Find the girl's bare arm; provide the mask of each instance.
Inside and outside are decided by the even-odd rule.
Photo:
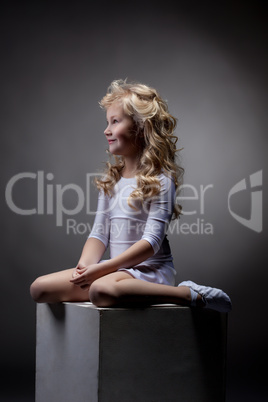
[[[77,268],[76,273],[71,280],[71,282],[85,289],[89,288],[90,284],[95,280],[101,277],[116,271],[120,268],[128,268],[138,264],[142,262],[153,255],[154,251],[150,243],[145,240],[141,239],[130,247],[125,251],[119,255],[111,259],[97,263],[92,263],[86,267]]]
[[[114,272],[120,268],[129,268],[134,266],[144,261],[153,255],[154,251],[151,245],[148,241],[141,239],[134,244],[122,253],[115,257],[101,263],[102,269],[108,273]]]
[[[105,245],[101,241],[93,237],[88,239],[87,240],[84,246],[79,260],[78,265],[83,266],[87,266],[93,264],[98,263],[102,257],[105,251]]]

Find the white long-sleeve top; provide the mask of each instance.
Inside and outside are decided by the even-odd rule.
[[[106,195],[101,190],[99,193],[97,210],[93,227],[89,237],[93,237],[98,239],[103,242],[106,248],[110,244],[110,258],[117,256],[139,240],[144,239],[150,243],[154,251],[154,255],[145,261],[147,266],[151,264],[156,265],[173,261],[169,244],[166,234],[171,218],[173,212],[175,196],[175,186],[173,180],[162,173],[158,177],[160,181],[161,187],[160,193],[152,199],[143,203],[131,200],[131,204],[135,206],[137,210],[130,207],[127,201],[130,194],[137,187],[136,178],[121,178],[117,183],[114,189],[114,195],[110,197]]]

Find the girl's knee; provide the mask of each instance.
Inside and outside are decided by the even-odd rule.
[[[35,302],[39,302],[39,303],[43,302],[44,296],[46,292],[46,282],[44,279],[44,277],[40,276],[42,277],[38,277],[31,285],[30,288],[30,292],[31,296]]]
[[[100,279],[97,280],[91,284],[89,292],[89,298],[91,302],[95,305],[99,307],[108,307],[116,304],[117,302],[118,296],[116,290],[116,283],[110,282]]]

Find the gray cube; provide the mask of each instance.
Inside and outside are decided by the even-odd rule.
[[[64,303],[52,305],[42,304],[37,305],[36,389],[36,402],[179,402],[221,402],[225,400],[226,342],[227,328],[227,314],[204,309],[194,309],[173,305],[160,305],[143,308],[98,308],[90,303]]]

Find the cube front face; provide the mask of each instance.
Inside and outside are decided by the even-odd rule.
[[[81,402],[86,401],[98,402],[98,390],[99,380],[98,376],[99,354],[99,336],[100,332],[99,323],[99,313],[97,310],[84,308],[74,304],[61,304],[53,305],[41,304],[37,306],[37,336],[36,359],[36,402],[72,402],[77,401]]]
[[[225,367],[227,315],[205,310],[198,310],[176,306],[154,307],[139,309],[100,309],[88,304],[69,303],[55,306],[38,305],[37,309],[36,402],[50,401],[109,402],[175,402],[179,401],[216,402],[225,401]]]

